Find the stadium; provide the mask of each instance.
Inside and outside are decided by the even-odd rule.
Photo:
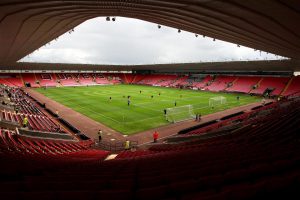
[[[299,118],[300,110],[300,68],[299,3],[294,1],[269,0],[263,1],[222,1],[218,0],[204,1],[148,1],[144,0],[110,1],[56,1],[0,0],[0,7],[0,96],[1,100],[0,141],[1,168],[0,199],[184,199],[248,199],[271,198],[299,199],[300,177]],[[100,17],[115,21],[113,16],[133,18],[158,24],[159,30],[163,25],[200,36],[221,40],[281,56],[288,59],[276,60],[201,62],[197,63],[124,65],[23,62],[18,61],[64,33],[71,32],[76,27],[87,20]]]

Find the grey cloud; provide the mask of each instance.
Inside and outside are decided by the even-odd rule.
[[[85,22],[76,28],[71,34],[67,33],[59,37],[57,41],[52,41],[51,44],[43,47],[24,58],[20,61],[41,62],[48,62],[100,64],[141,64],[164,63],[177,63],[188,62],[211,61],[238,60],[271,59],[277,59],[275,55],[263,53],[260,55],[259,51],[244,47],[239,48],[234,44],[229,43],[218,40],[214,42],[212,38],[195,37],[193,33],[184,32],[178,33],[176,29],[162,26],[159,30],[156,24],[146,22],[134,19],[122,18],[117,18],[116,22],[108,22],[103,18],[96,18]]]

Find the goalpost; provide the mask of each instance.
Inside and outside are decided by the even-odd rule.
[[[167,121],[175,123],[181,121],[193,118],[195,118],[195,113],[194,115],[193,106],[191,105],[184,105],[186,106],[182,106],[169,108],[166,109],[166,119]]]
[[[227,103],[227,99],[226,98],[222,96],[217,96],[219,97],[213,97],[209,99],[209,107],[214,107],[218,105],[226,104]]]

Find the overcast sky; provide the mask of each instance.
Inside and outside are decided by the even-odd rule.
[[[179,34],[176,29],[163,26],[159,30],[156,24],[134,19],[117,17],[115,22],[111,21],[107,21],[102,17],[89,20],[76,27],[71,34],[67,32],[56,40],[52,41],[21,60],[21,61],[32,62],[69,63],[104,64],[118,64],[122,65],[135,64],[181,63],[194,62],[245,60],[254,60],[277,59],[282,58],[265,52],[261,53],[252,49],[217,40],[214,42],[212,38],[199,36],[195,38],[195,34],[183,31]]]

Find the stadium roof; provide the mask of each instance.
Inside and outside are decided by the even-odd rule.
[[[79,71],[120,71],[130,71],[149,70],[165,72],[198,72],[221,71],[236,71],[245,72],[249,71],[268,72],[289,72],[300,71],[300,62],[295,60],[274,60],[272,61],[241,61],[219,62],[188,63],[165,64],[143,65],[104,65],[82,64],[76,64],[54,63],[29,63],[25,62],[12,64],[7,66],[0,66],[0,70],[21,70],[25,71],[36,70],[40,70],[44,71],[48,70]]]
[[[46,0],[0,0],[0,64],[4,65],[13,63],[66,32],[71,30],[78,25],[89,19],[101,16],[120,16],[139,19],[192,32],[256,49],[295,59],[300,59],[300,2],[293,0],[257,0],[250,1],[230,0],[226,1],[222,0],[123,0],[66,0],[62,1]]]

